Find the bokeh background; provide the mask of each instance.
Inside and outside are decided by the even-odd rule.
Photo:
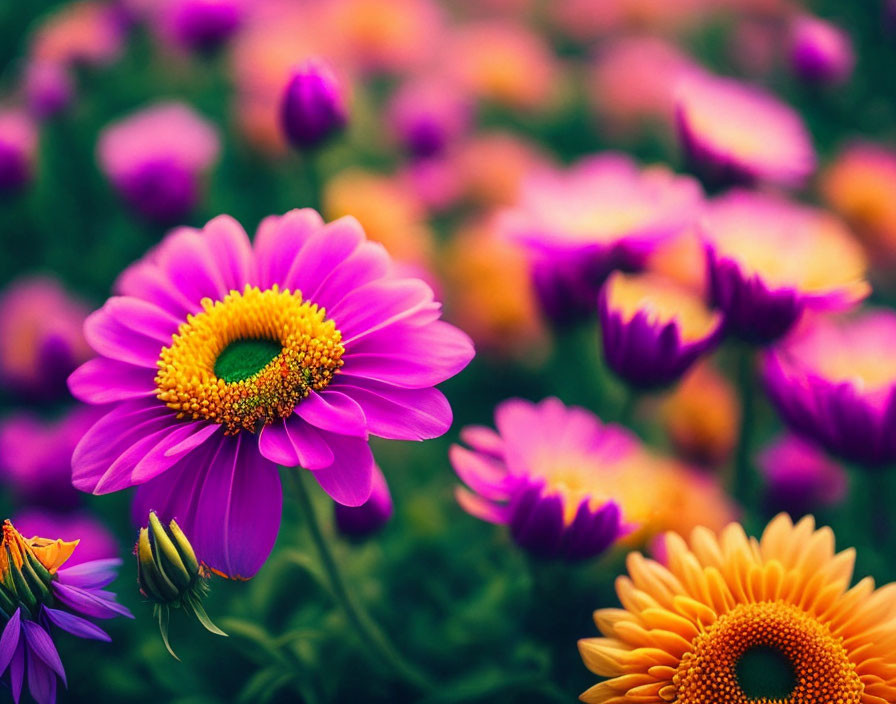
[[[739,516],[755,532],[778,508],[756,460],[783,427],[761,392],[756,400],[750,485],[739,508],[726,496],[740,400],[734,386],[734,350],[724,345],[688,388],[633,396],[603,363],[597,317],[574,326],[556,327],[540,312],[523,253],[495,235],[495,215],[516,202],[524,175],[543,163],[565,164],[609,148],[681,171],[686,168],[671,116],[673,66],[690,62],[765,87],[798,111],[812,135],[820,166],[799,197],[832,209],[840,207],[830,174],[854,139],[896,149],[896,5],[878,0],[801,2],[782,0],[452,0],[244,0],[241,24],[215,48],[198,50],[168,29],[161,2],[33,2],[0,2],[0,110],[25,112],[36,141],[29,153],[31,176],[0,198],[0,281],[5,294],[25,276],[47,276],[65,292],[58,297],[34,291],[25,296],[40,317],[73,320],[104,302],[121,270],[156,244],[173,224],[199,226],[221,212],[234,216],[251,233],[264,216],[321,202],[327,220],[350,213],[406,267],[433,284],[446,305],[446,317],[473,336],[479,354],[467,370],[443,386],[456,418],[448,436],[423,443],[373,442],[396,506],[393,518],[377,535],[352,541],[332,535],[352,589],[403,651],[443,684],[426,702],[571,701],[594,681],[576,653],[576,638],[592,635],[591,611],[617,603],[611,587],[630,545],[575,565],[535,560],[514,545],[504,530],[468,516],[457,504],[448,448],[464,424],[491,424],[494,406],[510,396],[536,400],[552,395],[628,425],[679,473],[667,486],[641,488],[653,504],[671,507],[654,531]],[[100,522],[126,561],[115,590],[138,618],[109,624],[113,645],[59,639],[70,682],[59,701],[161,702],[403,701],[411,695],[366,652],[326,591],[301,516],[287,498],[278,544],[264,569],[248,583],[215,579],[206,610],[231,637],[214,637],[186,619],[173,619],[171,639],[181,663],[168,656],[137,586],[128,495],[74,496],[66,491],[67,462],[78,433],[75,404],[58,386],[38,393],[7,381],[0,391],[0,508],[13,519],[31,513],[73,531],[76,519]],[[220,156],[203,174],[195,206],[175,223],[144,217],[119,196],[97,162],[97,143],[107,126],[160,100],[182,100],[212,124],[220,140]],[[332,62],[348,96],[349,127],[317,155],[321,193],[308,178],[307,158],[286,146],[275,115],[291,66],[312,55]],[[859,549],[857,573],[885,582],[896,578],[888,547],[869,538],[868,514],[895,496],[889,476],[875,485],[861,472],[835,462],[822,486],[801,508],[836,528],[839,544]],[[806,82],[794,69],[788,51],[794,18],[806,13],[823,18],[846,32],[856,57],[847,77],[832,84]],[[891,221],[861,240],[872,253],[873,303],[896,304],[896,225]],[[413,106],[430,99],[445,124],[434,155],[413,155],[398,115],[402,91]],[[35,322],[1,303],[4,355],[36,360]],[[676,440],[675,419],[707,438],[699,467]],[[896,173],[871,181],[884,202],[896,203]],[[47,116],[40,109],[60,80],[71,93]],[[316,508],[329,527],[333,505],[318,491]],[[32,74],[48,65],[63,72],[41,82]],[[0,143],[15,131],[0,120]],[[73,333],[74,358],[84,358]]]

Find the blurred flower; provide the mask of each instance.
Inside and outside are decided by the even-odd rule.
[[[757,462],[765,483],[765,499],[771,512],[785,511],[796,518],[821,508],[834,506],[845,498],[847,486],[846,475],[842,467],[830,459],[814,445],[794,435],[783,435],[760,453]]]
[[[95,409],[78,406],[58,420],[50,422],[43,420],[29,411],[19,411],[4,418],[0,423],[0,470],[4,483],[11,485],[21,503],[58,509],[69,508],[78,504],[79,496],[71,481],[71,459],[75,446],[100,415]],[[57,531],[44,531],[51,534]]]
[[[860,142],[849,145],[843,149],[822,175],[820,185],[821,192],[828,203],[848,220],[873,254],[872,263],[879,263],[882,257],[886,265],[896,260],[896,152],[881,145]]]
[[[715,186],[762,181],[784,186],[794,186],[802,184],[815,168],[815,155],[809,134],[798,113],[775,97],[755,87],[734,80],[694,73],[681,80],[677,88],[676,115],[680,142],[692,167],[709,184]]]
[[[319,146],[345,129],[348,119],[345,102],[338,80],[332,70],[324,61],[317,59],[308,59],[293,70],[282,97],[280,117],[283,130],[293,147],[300,150],[311,149]]]
[[[469,337],[439,319],[440,309],[428,284],[398,276],[382,246],[367,241],[358,222],[348,217],[326,225],[317,213],[307,209],[264,219],[252,245],[240,225],[225,215],[210,221],[203,230],[179,228],[118,280],[118,295],[89,317],[84,328],[98,356],[75,371],[68,381],[75,396],[92,404],[111,404],[111,409],[83,438],[73,454],[73,483],[81,490],[102,494],[137,485],[135,516],[154,509],[166,520],[177,517],[207,566],[231,577],[251,578],[268,557],[278,532],[282,497],[277,465],[308,468],[324,490],[339,503],[357,506],[369,499],[374,464],[368,434],[394,439],[426,439],[444,434],[451,422],[451,406],[434,386],[462,370],[474,355]]]
[[[650,252],[645,261],[645,269],[670,279],[706,299],[709,293],[707,277],[706,256],[703,241],[696,228],[681,231],[678,235],[664,239]]]
[[[474,339],[479,347],[504,356],[518,356],[526,360],[542,358],[548,343],[545,327],[540,317],[534,291],[530,280],[526,258],[520,248],[500,237],[493,220],[464,227],[454,235],[440,257],[446,288],[446,297],[451,318]]]
[[[171,608],[182,608],[213,634],[227,636],[208,617],[201,602],[208,593],[208,571],[199,561],[190,542],[173,518],[165,527],[153,510],[148,512],[148,526],[140,528],[135,553],[137,560],[137,580],[141,594],[154,603],[154,615],[159,625],[161,635],[166,648],[173,657],[178,658],[169,644],[168,627]]]
[[[205,52],[214,50],[225,44],[239,29],[243,19],[245,0],[169,0],[160,5],[165,33],[178,44],[190,50]]]
[[[218,158],[220,146],[216,127],[184,103],[162,102],[143,109],[107,126],[100,136],[97,149],[98,160],[103,171],[123,198],[145,218],[171,224],[188,214],[199,201],[200,177]]]
[[[447,147],[464,133],[470,125],[472,108],[465,94],[455,87],[443,81],[415,79],[402,85],[391,98],[388,110],[388,123],[397,140],[413,158],[428,158],[444,153]]]
[[[847,460],[870,467],[883,467],[896,461],[896,358],[892,354],[896,341],[896,313],[887,309],[872,310],[839,319],[818,318],[808,321],[777,346],[770,349],[764,359],[764,378],[767,391],[787,424],[795,431],[816,441],[829,451]]]
[[[608,35],[619,35],[628,30],[659,32],[681,32],[707,21],[712,15],[712,11],[726,4],[717,0],[602,0],[598,3],[591,0],[556,0],[547,7],[555,24],[568,36],[580,42],[590,41]]]
[[[31,39],[30,52],[33,59],[64,65],[78,64],[91,65],[105,65],[117,60],[122,51],[126,36],[126,25],[122,22],[120,14],[113,4],[91,0],[83,0],[79,2],[69,2],[59,7],[40,24]]]
[[[88,562],[117,558],[119,551],[117,540],[105,525],[93,515],[85,510],[59,512],[36,508],[27,508],[15,514],[15,525],[21,535],[54,535],[65,541],[77,542],[78,547],[66,563],[70,567]]]
[[[31,397],[57,397],[65,394],[65,379],[72,370],[90,355],[82,329],[84,320],[89,310],[85,303],[69,295],[55,278],[40,276],[29,276],[13,281],[0,294],[0,377],[7,386]]]
[[[732,384],[708,362],[698,362],[675,389],[662,402],[660,408],[660,422],[677,452],[686,458],[699,464],[712,466],[720,464],[730,455],[735,445],[740,424],[740,403]]]
[[[660,166],[642,169],[625,154],[606,153],[584,159],[565,171],[544,170],[533,173],[525,182],[519,203],[504,215],[503,227],[508,237],[525,245],[532,255],[533,274],[542,305],[551,318],[562,324],[594,312],[599,288],[608,274],[616,268],[628,269],[641,267],[650,251],[663,239],[679,232],[695,221],[703,198],[699,185],[689,177],[676,175]]]
[[[500,403],[495,412],[497,432],[485,427],[471,426],[461,430],[461,438],[472,450],[456,445],[451,447],[450,460],[457,474],[472,491],[460,487],[456,491],[457,500],[468,513],[488,522],[508,525],[515,542],[536,555],[574,560],[591,558],[603,552],[632,529],[629,523],[636,517],[628,514],[619,496],[631,476],[626,470],[639,452],[638,441],[622,427],[602,424],[598,418],[583,408],[566,406],[556,398],[548,398],[536,405],[518,398]]]
[[[36,537],[26,540],[7,519],[3,524],[0,549],[0,613],[5,622],[0,640],[0,676],[9,670],[11,691],[14,701],[19,701],[27,667],[28,688],[34,700],[40,704],[53,704],[56,699],[57,676],[66,684],[65,671],[51,635],[51,624],[77,637],[105,641],[112,641],[106,632],[78,614],[99,618],[111,618],[119,615],[134,618],[125,607],[115,602],[115,594],[102,589],[115,579],[120,559],[97,560],[63,568],[76,548],[78,541],[67,542]]]
[[[801,15],[794,20],[791,29],[790,62],[796,75],[807,82],[830,84],[840,83],[848,79],[852,72],[855,61],[852,45],[848,36],[842,29],[831,23],[810,15]]]
[[[450,158],[437,155],[429,158],[417,158],[408,161],[398,173],[397,177],[403,188],[410,192],[429,213],[444,212],[457,205],[463,194],[464,184],[460,180],[459,170]]]
[[[442,64],[461,88],[478,98],[517,110],[532,110],[545,107],[557,82],[557,61],[544,39],[523,25],[503,20],[487,20],[460,26],[453,31],[443,51]]]
[[[66,110],[72,102],[74,94],[74,86],[70,73],[63,64],[45,61],[32,61],[26,66],[23,77],[23,88],[29,112],[38,119],[45,119],[50,118]]]
[[[763,344],[778,338],[788,331],[805,309],[842,309],[851,307],[871,293],[865,278],[867,263],[861,248],[841,222],[826,212],[797,204],[778,196],[735,190],[712,201],[702,222],[708,260],[708,267],[712,297],[725,314],[727,330],[745,341]]]
[[[379,467],[375,465],[373,471],[371,495],[362,505],[355,507],[334,503],[334,517],[336,526],[340,533],[348,537],[359,538],[366,537],[382,529],[392,516],[393,512],[393,504],[387,483]]]
[[[0,108],[0,194],[19,192],[32,179],[38,139],[37,127],[24,111],[16,108]]]
[[[428,270],[433,250],[433,235],[427,223],[425,210],[413,193],[394,178],[357,168],[349,168],[337,174],[325,184],[323,196],[323,210],[327,218],[332,219],[350,215],[360,222],[368,238],[385,246],[391,256],[403,263],[424,270]]]
[[[667,531],[686,533],[699,526],[718,531],[740,515],[741,510],[727,494],[716,478],[677,460],[660,455],[653,454],[645,457],[639,488],[633,490],[648,494],[650,498],[650,515],[639,535],[643,540],[650,540],[654,547]]]
[[[581,700],[595,704],[624,704],[630,702],[713,702],[739,704],[748,702],[793,701],[807,703],[892,701],[896,690],[889,673],[896,664],[896,602],[889,587],[874,591],[872,579],[865,579],[850,590],[854,550],[835,554],[833,531],[827,528],[816,530],[811,516],[794,525],[786,515],[780,515],[768,525],[759,541],[747,537],[740,525],[733,523],[718,535],[703,526],[692,531],[690,545],[675,532],[665,537],[666,566],[632,552],[627,558],[628,574],[615,582],[622,609],[599,609],[593,617],[604,637],[580,639],[579,650],[588,669],[606,679],[581,695]]]
[[[723,328],[722,314],[710,310],[695,292],[661,276],[652,273],[632,274],[616,272],[609,277],[600,294],[599,307],[604,355],[609,367],[629,384],[638,389],[652,389],[668,385],[676,380],[700,357],[715,347],[721,339]]]

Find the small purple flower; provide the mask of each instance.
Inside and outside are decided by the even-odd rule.
[[[842,310],[854,305],[869,295],[870,287],[865,278],[867,263],[863,250],[841,222],[826,212],[795,203],[782,197],[735,189],[709,203],[701,225],[705,246],[711,294],[714,303],[725,313],[727,331],[748,343],[766,344],[784,335],[806,310]]]
[[[815,441],[834,455],[869,468],[882,468],[896,462],[896,358],[892,353],[896,346],[896,313],[890,310],[872,309],[842,318],[819,318],[808,321],[786,339],[766,352],[763,361],[763,374],[766,389],[782,417],[792,430]]]
[[[393,515],[393,504],[386,480],[378,466],[374,466],[371,495],[365,503],[356,507],[347,506],[334,502],[334,517],[337,528],[341,534],[351,538],[361,538],[366,537],[382,529]]]
[[[101,168],[124,199],[139,213],[150,220],[171,223],[188,214],[196,205],[200,191],[200,177],[218,158],[220,146],[216,128],[185,104],[173,102],[155,104],[105,128],[98,143],[98,157]]]
[[[591,558],[603,552],[632,529],[624,520],[620,502],[612,492],[628,464],[640,456],[638,441],[621,427],[602,424],[593,414],[582,408],[566,406],[556,398],[549,398],[537,404],[519,399],[506,400],[495,409],[496,431],[482,426],[468,426],[461,431],[461,438],[471,449],[456,445],[451,448],[450,459],[456,473],[469,488],[457,488],[456,495],[459,503],[470,514],[488,522],[508,525],[515,542],[538,556],[577,560]]]
[[[98,355],[74,372],[68,382],[75,397],[106,408],[106,413],[85,435],[73,455],[73,483],[81,490],[103,495],[139,484],[133,513],[141,522],[153,508],[165,522],[176,518],[208,567],[232,577],[251,578],[267,559],[279,530],[282,496],[277,465],[308,469],[329,497],[342,504],[360,506],[371,495],[374,463],[368,440],[371,434],[391,439],[420,440],[441,436],[451,424],[451,407],[436,385],[462,371],[475,353],[466,334],[440,319],[441,309],[427,283],[400,275],[382,245],[368,241],[358,221],[346,217],[326,225],[317,213],[307,208],[263,220],[252,243],[238,222],[224,215],[211,221],[201,230],[180,227],[118,279],[116,295],[85,322],[86,338]]]
[[[29,63],[25,69],[23,80],[23,90],[30,113],[38,119],[48,119],[66,110],[71,104],[75,91],[71,75],[63,63],[36,60]]]
[[[830,84],[842,83],[848,79],[852,72],[855,62],[855,57],[850,39],[842,29],[831,23],[809,15],[802,15],[794,20],[791,30],[790,61],[793,69],[797,76],[809,83]]]
[[[1,108],[0,113],[0,194],[19,192],[30,182],[33,176],[35,155],[37,147],[38,135],[35,124],[24,111],[14,108]]]
[[[83,302],[70,296],[56,279],[42,276],[31,276],[14,281],[0,295],[0,378],[6,386],[31,399],[57,398],[66,394],[65,380],[72,370],[89,357],[90,352],[83,335],[82,326],[89,310]]]
[[[188,49],[203,52],[213,51],[226,43],[238,30],[243,20],[244,12],[244,0],[172,0],[166,8],[165,20],[168,32],[176,42]]]
[[[740,184],[751,185],[757,182],[767,182],[784,186],[796,186],[802,184],[815,168],[816,158],[809,134],[798,113],[775,97],[755,87],[732,80],[694,72],[682,79],[677,89],[676,118],[679,138],[691,168],[710,186],[717,187]]]
[[[637,389],[655,389],[671,384],[682,376],[698,358],[713,349],[722,338],[723,322],[721,314],[710,310],[697,293],[655,274],[624,274],[616,271],[608,279],[601,292],[599,306],[604,354],[609,367],[629,384]]]
[[[280,111],[281,126],[291,144],[298,150],[314,149],[345,129],[348,119],[345,102],[340,84],[331,68],[321,59],[309,59],[293,70],[281,100]]]
[[[566,322],[593,312],[599,289],[613,269],[637,269],[662,239],[679,232],[695,222],[702,202],[702,190],[693,178],[676,175],[662,167],[641,168],[625,154],[605,153],[582,161],[565,171],[539,170],[527,177],[518,205],[503,215],[501,227],[508,238],[524,245],[530,253],[534,281],[547,313],[557,322]]]
[[[770,513],[786,512],[795,518],[815,511],[820,508],[835,506],[845,497],[847,486],[846,475],[842,467],[828,457],[814,445],[796,436],[786,435],[779,438],[760,453],[757,463],[765,481],[765,497]]]
[[[0,557],[0,618],[5,621],[0,639],[0,677],[9,671],[12,698],[18,704],[26,678],[30,692],[37,704],[55,704],[58,676],[66,686],[65,671],[52,637],[54,626],[76,637],[110,642],[109,634],[83,616],[104,619],[120,616],[133,617],[127,609],[115,601],[115,594],[103,589],[116,578],[121,561],[116,558],[91,561],[64,567],[78,543],[38,538],[25,539],[7,519],[3,525],[2,553]]]
[[[60,512],[28,507],[15,515],[14,524],[22,535],[54,535],[65,541],[78,541],[78,547],[66,563],[69,568],[83,563],[116,558],[119,553],[119,547],[116,538],[100,520],[86,510]]]
[[[399,89],[392,99],[388,111],[388,120],[392,130],[399,142],[412,157],[420,159],[430,158],[444,153],[447,147],[462,136],[470,126],[472,111],[469,101],[457,87],[442,83],[417,80],[406,84]]]

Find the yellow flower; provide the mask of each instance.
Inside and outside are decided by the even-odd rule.
[[[597,704],[663,704],[886,704],[896,701],[896,583],[875,590],[872,578],[865,578],[850,589],[855,555],[852,549],[835,554],[833,533],[829,528],[815,529],[814,519],[808,516],[795,525],[786,515],[780,515],[769,524],[760,540],[748,538],[739,524],[731,524],[717,536],[706,528],[694,529],[689,546],[678,534],[668,534],[665,542],[667,567],[632,552],[627,563],[629,575],[618,578],[616,587],[623,608],[597,610],[594,620],[605,637],[582,639],[578,646],[587,668],[608,679],[585,692],[580,699]]]

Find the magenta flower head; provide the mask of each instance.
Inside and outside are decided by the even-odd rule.
[[[703,194],[696,181],[689,177],[676,175],[662,167],[641,168],[625,154],[607,153],[583,160],[566,171],[539,170],[526,179],[518,205],[503,216],[502,227],[507,237],[524,245],[531,255],[534,281],[544,308],[555,322],[567,322],[593,313],[600,287],[611,270],[640,268],[648,254],[666,237],[675,234],[696,221]]]
[[[71,75],[65,65],[59,62],[33,60],[26,66],[23,77],[23,89],[27,105],[30,113],[39,120],[51,118],[67,109],[70,105],[74,96],[74,87]]]
[[[54,278],[40,276],[32,276],[13,281],[0,295],[0,378],[7,387],[31,398],[56,398],[66,393],[65,382],[67,375],[89,357],[90,352],[83,335],[82,326],[89,310],[84,303],[70,296]]]
[[[676,120],[679,138],[690,166],[706,184],[715,188],[738,184],[751,185],[759,181],[785,186],[800,186],[815,168],[816,159],[810,136],[798,113],[775,97],[755,87],[731,80],[694,72],[682,79],[677,89]]]
[[[896,461],[896,360],[892,353],[896,340],[896,312],[870,309],[845,318],[819,318],[808,321],[781,343],[766,352],[763,363],[763,373],[766,389],[782,417],[792,430],[814,440],[834,455],[869,468],[884,467]]]
[[[488,522],[508,525],[515,542],[535,555],[573,560],[586,559],[600,554],[630,531],[612,491],[620,483],[627,466],[640,455],[638,441],[621,427],[602,424],[598,418],[583,408],[566,406],[556,398],[548,398],[537,404],[519,399],[504,401],[495,410],[496,431],[486,427],[472,426],[462,429],[461,438],[471,449],[456,445],[451,448],[450,459],[456,473],[470,489],[458,488],[456,494],[459,503],[470,514]]]
[[[18,193],[32,180],[38,139],[37,127],[24,111],[16,108],[1,108],[0,113],[0,194]]]
[[[711,294],[715,304],[725,313],[727,330],[742,340],[757,344],[766,344],[784,335],[806,309],[837,310],[849,308],[864,299],[871,291],[865,277],[867,262],[863,250],[840,221],[823,211],[797,204],[781,197],[749,191],[735,190],[709,203],[701,226],[707,257]]]
[[[467,96],[462,93],[458,87],[442,82],[418,80],[407,83],[397,91],[391,101],[388,111],[388,122],[397,140],[412,157],[422,159],[430,158],[444,153],[448,146],[459,139],[469,128],[472,117],[472,107]]]
[[[855,62],[855,57],[850,39],[842,29],[831,23],[809,15],[802,15],[795,19],[791,28],[790,49],[790,63],[795,74],[807,83],[830,84],[841,83],[848,79],[852,72]]]
[[[64,567],[78,545],[78,540],[69,542],[38,537],[27,539],[7,520],[3,523],[0,547],[0,620],[4,621],[0,641],[0,677],[9,671],[9,684],[13,700],[18,703],[26,676],[30,693],[37,704],[52,704],[56,701],[57,677],[66,684],[65,671],[51,634],[54,626],[76,637],[106,641],[112,640],[107,633],[84,616],[106,619],[121,615],[133,618],[126,608],[115,601],[115,594],[103,589],[115,579],[121,561],[115,558],[97,560]]]
[[[56,421],[46,421],[29,411],[20,411],[0,421],[0,476],[5,484],[11,487],[19,502],[23,504],[48,507],[54,509],[67,509],[76,506],[80,500],[79,493],[71,486],[71,460],[74,449],[85,433],[101,414],[94,408],[79,407]],[[48,534],[56,531],[43,531]]]
[[[768,510],[772,513],[786,512],[796,518],[820,509],[835,506],[845,498],[847,486],[846,475],[842,467],[809,442],[795,435],[783,435],[760,453],[757,463],[765,481],[765,498]]]
[[[195,206],[199,198],[201,175],[217,160],[220,147],[216,128],[186,104],[165,101],[143,109],[105,128],[98,142],[98,159],[102,170],[125,201],[142,216],[153,221],[171,223],[188,214]]]
[[[342,535],[351,538],[361,538],[366,537],[382,529],[393,515],[393,503],[386,480],[378,466],[374,466],[371,494],[367,501],[359,506],[355,507],[334,503],[334,515],[336,527]]]
[[[98,355],[69,377],[72,394],[91,404],[109,404],[107,414],[88,431],[73,455],[73,483],[79,489],[102,495],[139,484],[133,513],[141,522],[152,508],[166,521],[176,518],[207,566],[227,576],[249,578],[260,568],[272,548],[280,523],[281,489],[277,465],[306,468],[335,502],[358,507],[369,499],[375,470],[368,435],[416,441],[443,435],[451,424],[451,406],[434,386],[460,372],[474,356],[468,336],[442,320],[430,286],[420,280],[400,277],[383,247],[367,240],[357,220],[345,217],[326,225],[315,211],[306,209],[263,220],[252,245],[240,224],[226,216],[217,217],[202,230],[176,229],[149,255],[123,273],[114,296],[85,322],[86,338]]]
[[[710,310],[697,293],[661,276],[652,273],[632,274],[613,272],[600,293],[599,306],[604,354],[609,367],[632,387],[639,389],[655,389],[671,384],[682,376],[699,357],[713,349],[722,338],[723,318],[719,312]]]
[[[293,69],[281,100],[280,109],[281,126],[289,142],[298,150],[314,149],[345,129],[348,119],[344,95],[335,73],[325,62],[319,59],[309,59]]]
[[[202,52],[214,51],[224,45],[239,29],[243,20],[245,0],[172,0],[165,9],[164,21],[167,25],[167,33],[179,44],[187,49]]]

